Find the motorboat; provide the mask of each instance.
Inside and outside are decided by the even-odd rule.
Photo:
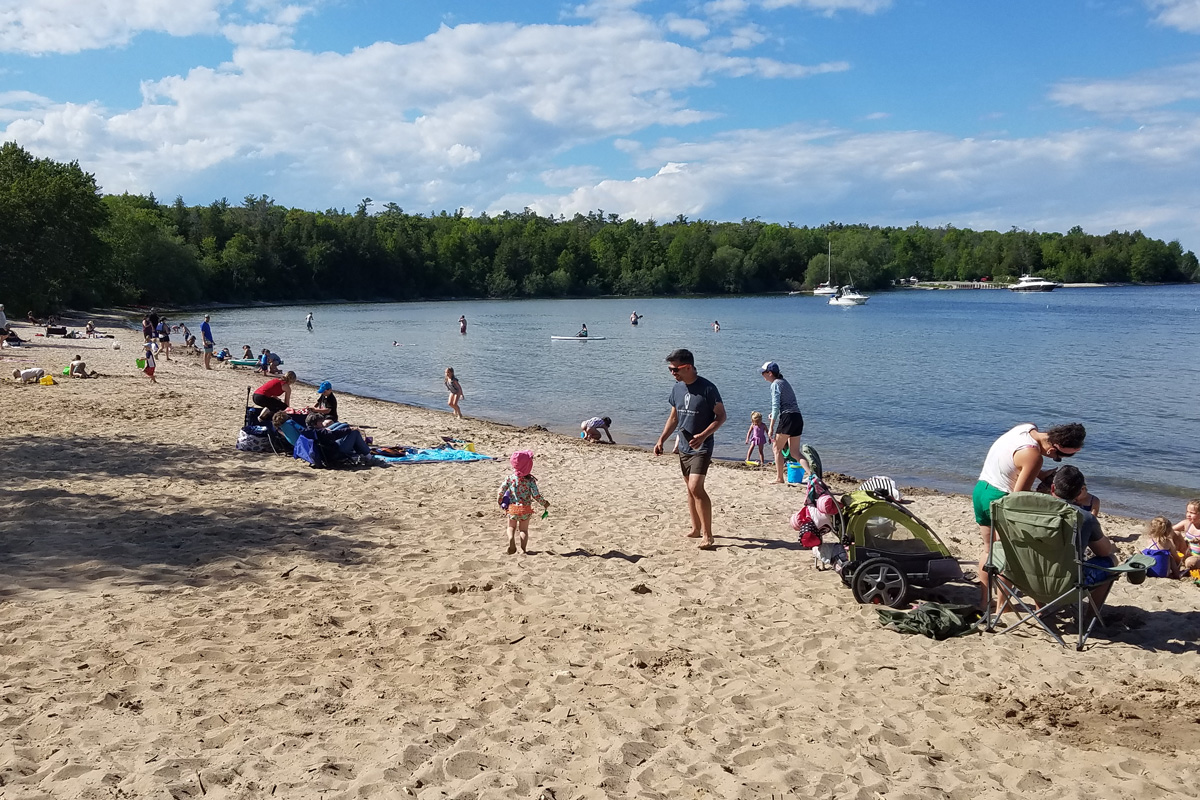
[[[1026,274],[1021,276],[1020,280],[1008,287],[1011,291],[1022,292],[1049,292],[1056,288],[1060,288],[1063,284]]]
[[[870,297],[861,293],[853,286],[851,285],[838,288],[828,302],[831,305],[848,307],[853,306],[859,306],[865,304]]]

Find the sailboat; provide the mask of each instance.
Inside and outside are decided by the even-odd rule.
[[[814,296],[832,296],[837,294],[839,288],[832,284],[831,261],[831,240],[830,238],[827,258],[828,278],[826,282],[819,284],[813,291]]]

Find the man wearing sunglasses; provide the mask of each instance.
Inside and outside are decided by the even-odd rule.
[[[673,352],[666,358],[668,369],[676,381],[669,398],[671,409],[662,433],[654,447],[655,456],[663,453],[665,441],[679,428],[679,460],[688,495],[688,504],[692,527],[687,536],[701,539],[700,546],[703,550],[713,547],[711,500],[705,489],[705,479],[714,451],[713,433],[726,421],[726,414],[720,394],[714,384],[699,376],[695,368],[693,355],[689,350],[680,349]]]

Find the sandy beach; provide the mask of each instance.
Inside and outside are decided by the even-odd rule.
[[[795,487],[769,485],[767,472],[721,464],[709,474],[717,549],[702,553],[684,535],[689,525],[677,460],[646,452],[339,394],[342,419],[366,427],[377,443],[429,446],[453,435],[504,461],[394,466],[352,471],[314,470],[290,458],[234,450],[247,388],[262,382],[249,369],[203,369],[198,355],[159,361],[157,386],[136,370],[137,333],[101,324],[117,340],[36,339],[30,347],[1,351],[0,400],[7,412],[0,570],[0,798],[772,798],[1163,798],[1200,795],[1200,589],[1188,582],[1117,583],[1109,600],[1110,624],[1084,653],[1062,648],[1036,631],[935,641],[885,630],[831,572],[817,572],[787,522],[803,500]],[[551,515],[532,522],[530,556],[506,556],[504,524],[493,500],[512,449],[530,447]],[[968,498],[910,489],[914,509],[973,571],[978,537]],[[103,377],[44,386],[15,384],[11,369],[38,365],[58,375],[77,352]],[[1105,531],[1125,554],[1132,553],[1143,523],[1101,514]],[[948,587],[938,596],[971,602],[973,587]],[[296,404],[312,402],[314,390],[298,386]]]

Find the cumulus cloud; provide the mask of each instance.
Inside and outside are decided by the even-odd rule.
[[[889,8],[892,4],[892,0],[762,0],[763,7],[769,9],[776,9],[788,7],[796,7],[808,9],[827,14],[833,14],[840,11],[849,11],[870,14]]]
[[[158,32],[176,36],[225,33],[237,43],[274,44],[287,41],[292,29],[318,0],[302,3],[279,0],[185,0],[89,0],[0,0],[0,51],[33,55],[75,53],[90,49],[125,46],[140,32]]]
[[[404,45],[382,42],[344,54],[239,46],[228,63],[142,84],[143,104],[125,112],[93,105],[44,104],[19,115],[13,103],[2,106],[11,121],[5,134],[42,154],[76,157],[80,153],[94,153],[91,166],[109,191],[147,191],[166,176],[240,159],[276,159],[290,174],[320,176],[337,186],[373,183],[372,195],[419,193],[424,201],[496,187],[541,171],[553,156],[581,143],[637,133],[650,126],[684,126],[714,118],[713,113],[688,106],[683,92],[710,84],[718,76],[800,77],[843,68],[839,65],[794,65],[767,59],[733,58],[667,41],[655,19],[623,13],[579,25],[473,24],[442,28],[423,40]]]
[[[528,206],[542,213],[571,215],[597,209],[637,218],[673,218],[677,213],[725,220],[750,215],[781,221],[839,220],[905,225],[919,218],[930,225],[947,223],[1004,230],[1013,227],[1061,231],[1084,222],[1091,231],[1136,228],[1199,233],[1186,186],[1200,180],[1200,167],[1186,168],[1181,176],[1180,164],[1200,164],[1200,119],[1186,126],[1131,132],[1097,129],[1026,138],[980,140],[919,131],[866,134],[840,129],[799,127],[734,131],[706,141],[666,142],[634,153],[645,175],[629,180],[604,180],[566,193],[537,196],[510,194],[496,205]]]
[[[1155,22],[1166,27],[1172,27],[1185,32],[1194,33],[1200,33],[1200,0],[1145,0],[1147,6],[1155,15]]]

